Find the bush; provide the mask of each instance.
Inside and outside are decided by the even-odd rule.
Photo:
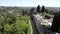
[[[29,22],[29,17],[27,16],[13,16],[5,15],[8,16],[4,18],[4,21],[0,22],[0,27],[1,25],[0,30],[3,34],[31,34],[31,30]]]
[[[45,18],[50,19],[51,18],[49,14],[45,14]]]
[[[9,7],[7,8],[8,7],[1,9],[0,7],[0,34],[31,34],[31,30],[29,22],[29,18],[26,14],[26,16],[23,16],[21,13],[23,12],[19,9],[18,11],[17,7],[15,10],[15,8],[11,7],[10,9]],[[11,9],[13,8],[13,10]],[[17,11],[16,12],[16,10],[17,10]],[[20,13],[20,11],[21,11],[21,12]]]

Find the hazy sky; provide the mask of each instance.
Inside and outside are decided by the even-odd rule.
[[[42,5],[50,7],[60,7],[60,0],[0,0],[0,6],[20,6],[24,7],[22,6],[26,7],[37,6],[38,5],[42,6]]]

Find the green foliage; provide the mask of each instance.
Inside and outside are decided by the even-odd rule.
[[[28,15],[29,15],[29,10],[27,9],[24,10],[23,8],[23,16]]]
[[[44,13],[45,11],[45,6],[42,6],[41,13]]]
[[[44,12],[49,13],[49,10],[47,9],[44,10],[46,11]]]
[[[50,19],[51,15],[49,14],[45,14],[45,18]]]
[[[45,12],[48,14],[54,15],[55,13],[55,12],[51,10],[45,9]]]
[[[5,26],[4,26],[4,33],[8,34],[7,33],[9,33],[10,34],[13,33],[13,34],[28,34],[28,33],[31,34],[30,30],[31,31],[31,29],[28,20],[29,20],[29,17],[26,17],[26,16],[21,16],[16,19],[16,22],[15,22],[9,25],[9,22],[7,24],[5,24]],[[6,32],[8,32],[6,33]]]
[[[38,5],[37,8],[37,12],[40,13],[40,5]]]
[[[15,9],[13,12],[10,8],[10,10],[6,9],[1,9],[0,14],[0,33],[7,34],[31,34],[31,30],[29,22],[29,16],[26,15],[26,16],[19,15],[21,14],[19,12],[15,12]],[[5,10],[5,11],[4,12],[4,10]],[[3,12],[2,13],[2,11],[3,11]]]
[[[23,17],[25,15],[24,8],[23,10]]]
[[[34,6],[33,9],[32,7],[30,11],[34,11],[35,10]]]
[[[60,11],[59,11],[55,13],[55,16],[60,16]]]
[[[31,7],[30,14],[34,14],[37,13],[34,7],[32,9]]]

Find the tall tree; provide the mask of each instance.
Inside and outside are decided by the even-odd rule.
[[[45,7],[43,5],[41,11],[42,15],[43,15],[45,11]]]
[[[37,12],[40,13],[40,5],[38,5],[37,8]]]
[[[56,32],[59,33],[60,27],[60,12],[57,12],[54,17],[53,20],[52,24],[51,29],[52,32]]]
[[[41,13],[44,13],[45,11],[45,7],[43,6],[42,5]]]
[[[28,15],[28,9],[24,9],[26,10],[23,9],[23,17],[24,15]]]
[[[25,15],[24,10],[23,8],[23,17]]]

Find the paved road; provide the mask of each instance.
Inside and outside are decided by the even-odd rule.
[[[30,19],[30,22],[32,26],[33,30],[33,34],[39,34],[39,33],[35,25],[34,20]]]

